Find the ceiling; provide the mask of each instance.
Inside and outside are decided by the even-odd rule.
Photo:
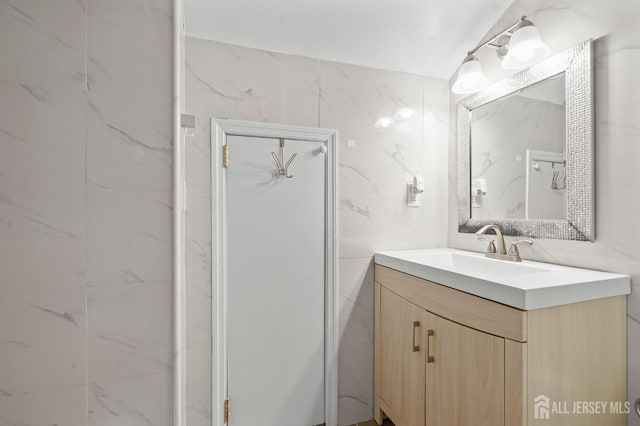
[[[401,71],[447,79],[454,73],[468,50],[475,46],[513,1],[510,0],[265,0],[185,0],[186,33],[190,36],[261,49],[383,69]]]

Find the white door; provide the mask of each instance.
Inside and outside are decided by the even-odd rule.
[[[295,151],[297,156],[289,167],[292,178],[275,178],[276,167],[271,152],[279,154],[280,144],[278,139],[237,136],[227,136],[230,161],[227,170],[228,295],[227,300],[228,396],[230,403],[229,426],[275,425],[280,426],[310,426],[324,423],[325,237],[325,157],[318,149],[322,143],[286,140],[284,150],[285,163]]]

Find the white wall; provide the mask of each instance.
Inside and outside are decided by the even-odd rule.
[[[171,1],[119,0],[9,0],[0,2],[0,264],[0,425],[35,425],[54,424],[72,426],[120,424],[166,426],[172,425],[171,266],[172,199],[171,40]]]
[[[568,48],[589,37],[595,38],[595,141],[596,183],[596,243],[538,240],[532,248],[522,248],[522,254],[525,258],[629,274],[632,278],[633,292],[628,298],[628,397],[632,400],[640,396],[640,248],[640,228],[637,224],[640,213],[640,126],[638,122],[638,108],[640,96],[640,80],[636,71],[640,63],[640,3],[634,0],[516,0],[503,17],[488,33],[493,33],[513,23],[522,15],[527,15],[537,26],[554,53]],[[451,247],[480,251],[485,248],[474,236],[457,232],[457,177],[455,125],[451,125],[450,137],[449,174],[449,243]],[[494,51],[487,49],[480,57],[486,72],[492,81],[497,81],[506,74],[501,71]],[[640,425],[640,419],[634,414],[629,417],[629,425]],[[450,105],[454,106],[458,98],[452,96]],[[455,111],[452,107],[450,117],[455,117]]]
[[[446,238],[446,183],[445,179],[448,111],[448,82],[403,73],[383,71],[240,47],[187,37],[186,70],[186,104],[188,113],[196,113],[198,124],[194,137],[187,139],[187,174],[189,193],[187,219],[188,257],[188,426],[208,425],[210,421],[210,311],[211,307],[210,256],[210,117],[222,117],[336,129],[340,132],[339,149],[339,245],[340,351],[339,406],[340,424],[345,425],[373,418],[373,279],[372,256],[376,250],[444,246]],[[424,174],[426,187],[422,208],[410,209],[405,206],[406,184],[417,173]],[[399,107],[411,107],[417,112],[410,120],[390,130],[379,130],[373,126],[378,117],[395,113]],[[356,148],[346,148],[346,138],[356,140]]]

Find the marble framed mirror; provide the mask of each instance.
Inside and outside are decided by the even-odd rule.
[[[457,105],[458,168],[458,231],[464,233],[473,233],[486,224],[498,224],[506,235],[537,238],[594,241],[593,77],[592,40],[587,40],[572,48],[561,52],[545,60],[460,101]]]

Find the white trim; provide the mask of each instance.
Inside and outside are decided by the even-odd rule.
[[[182,0],[173,0],[173,97],[172,101],[173,111],[173,272],[173,406],[174,426],[186,426],[186,344],[185,293],[184,274],[186,262],[185,256],[184,219],[183,209],[184,203],[184,143],[181,125],[181,107],[182,43]]]
[[[212,303],[212,328],[213,332],[212,363],[212,426],[224,426],[224,411],[223,402],[226,397],[227,385],[227,356],[225,319],[227,306],[226,293],[226,265],[225,250],[227,238],[226,232],[226,174],[222,164],[222,148],[228,135],[276,138],[322,142],[326,143],[326,206],[325,320],[325,426],[337,426],[338,418],[338,321],[337,298],[337,182],[336,175],[338,134],[336,130],[292,126],[276,124],[213,118],[211,122],[212,198],[212,289],[214,296]]]

